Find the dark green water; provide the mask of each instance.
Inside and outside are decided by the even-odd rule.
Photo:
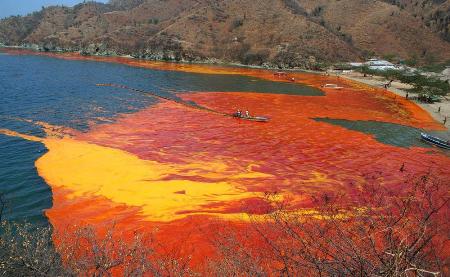
[[[422,141],[420,138],[421,129],[396,124],[373,121],[352,121],[340,119],[320,118],[315,118],[314,120],[340,126],[350,130],[366,133],[374,136],[376,140],[382,143],[399,147],[430,147],[432,146]],[[433,134],[445,138],[448,136],[448,132],[430,132]]]

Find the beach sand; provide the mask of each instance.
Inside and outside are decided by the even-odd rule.
[[[432,103],[432,104],[427,103],[423,103],[415,100],[410,100],[419,106],[426,111],[438,122],[444,125],[447,129],[446,133],[441,133],[440,136],[446,138],[450,138],[450,132],[449,128],[450,124],[450,97],[446,96],[441,102]],[[339,74],[340,77],[375,87],[381,88],[389,81],[384,78],[379,76],[373,76],[367,75],[365,78],[362,73],[356,72],[347,73]],[[402,97],[406,97],[407,91],[412,86],[396,81],[394,81],[388,89],[391,92]],[[410,93],[409,98],[416,95]],[[448,120],[444,123],[445,118]]]

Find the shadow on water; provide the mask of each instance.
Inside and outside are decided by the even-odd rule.
[[[322,96],[325,94],[322,91],[312,87],[304,85],[284,82],[275,82],[257,78],[237,75],[208,75],[191,73],[175,72],[167,72],[170,83],[163,86],[163,89],[170,90],[174,90],[178,92],[253,92],[260,93],[283,94],[309,96]]]
[[[422,141],[420,134],[423,131],[420,129],[402,125],[390,123],[373,121],[353,121],[340,119],[320,118],[315,118],[314,121],[323,122],[343,127],[347,129],[373,135],[378,142],[399,147],[403,147],[407,148],[412,147],[422,147],[427,148],[432,146]],[[427,132],[442,137],[446,137],[447,132]]]

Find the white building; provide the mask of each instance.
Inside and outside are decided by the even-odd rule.
[[[372,70],[378,70],[382,71],[389,70],[402,70],[403,68],[385,60],[373,59],[369,59],[368,61],[363,63],[357,62],[350,62],[349,65],[353,67],[358,67],[367,66]]]
[[[363,64],[366,65],[372,70],[378,70],[382,71],[389,70],[397,70],[401,69],[397,66],[388,61],[385,60],[371,59],[367,61],[367,62]]]

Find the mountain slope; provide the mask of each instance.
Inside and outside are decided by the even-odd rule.
[[[404,9],[410,12],[413,16],[418,18],[428,27],[439,34],[444,39],[450,42],[450,1],[446,0],[384,0],[391,4],[397,5],[400,9]]]
[[[11,17],[0,21],[0,42],[7,45],[34,44],[42,50],[55,50],[82,51],[89,54],[129,54],[139,57],[155,59],[192,60],[202,60],[210,58],[254,64],[268,62],[281,66],[313,67],[319,62],[330,62],[356,60],[372,55],[382,55],[396,56],[400,59],[415,59],[422,63],[450,59],[450,43],[447,39],[448,31],[448,1],[436,1],[420,0],[426,8],[420,9],[409,0],[257,0],[114,0],[107,4],[87,2],[71,8],[61,7],[51,7],[24,17]]]

